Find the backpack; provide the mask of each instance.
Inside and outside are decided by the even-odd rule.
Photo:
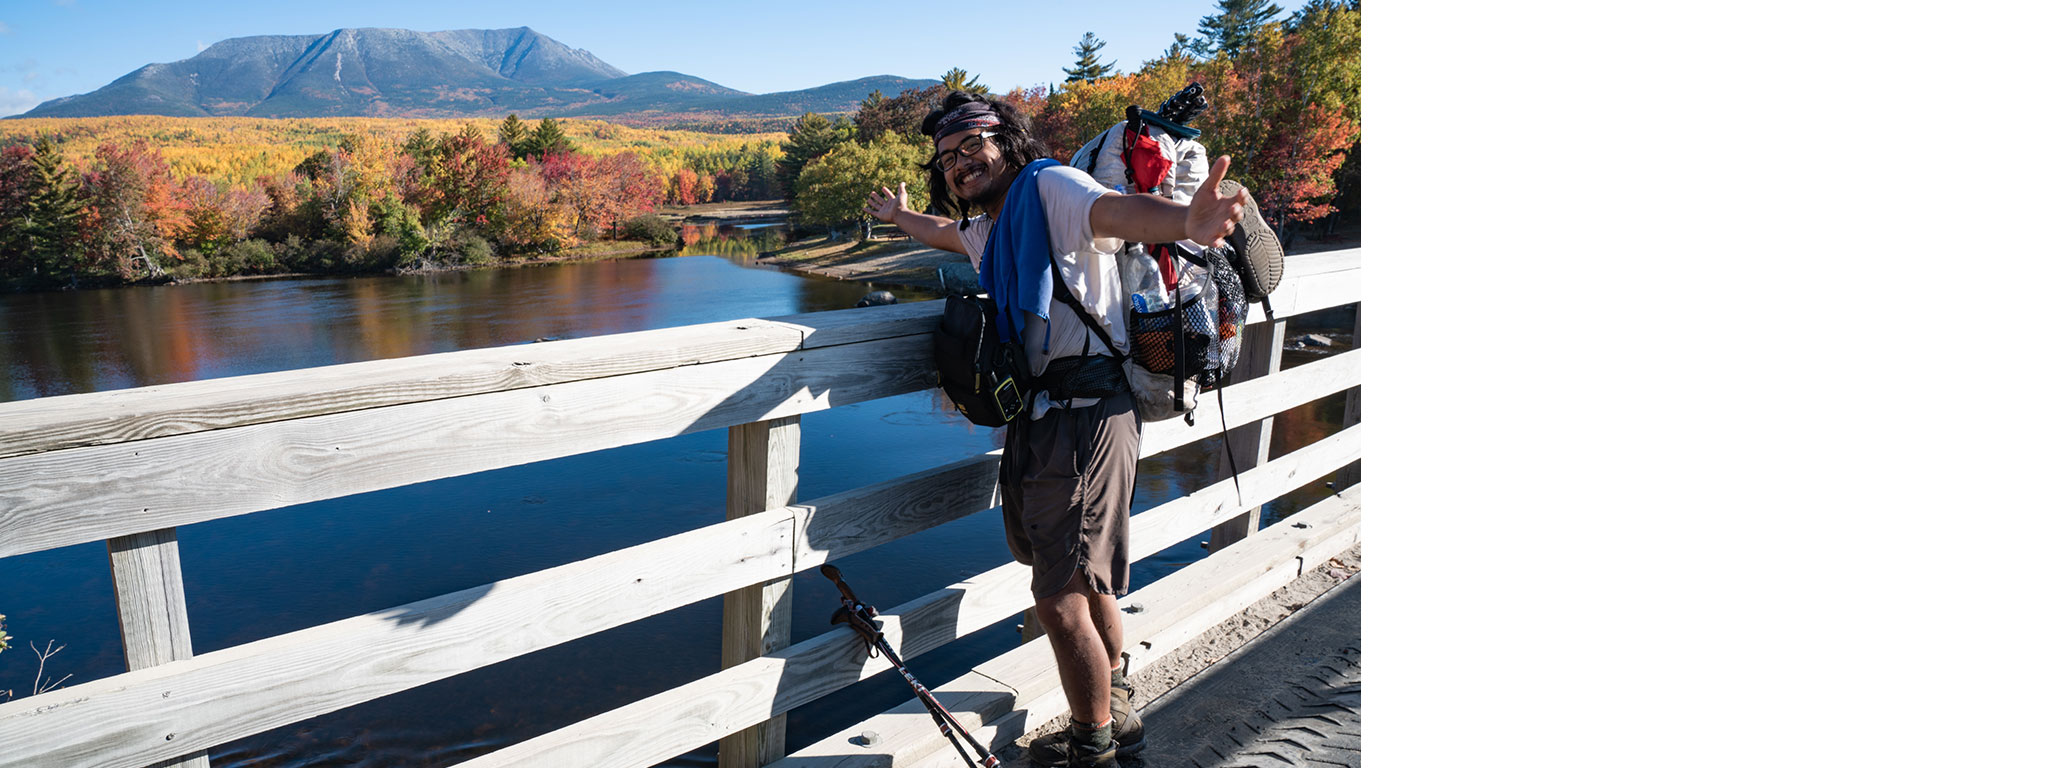
[[[1169,192],[1187,181],[1174,179],[1175,159],[1166,156],[1155,135],[1193,144],[1196,151],[1201,146],[1194,142],[1201,132],[1174,122],[1174,118],[1191,119],[1207,106],[1199,83],[1194,83],[1162,105],[1160,114],[1127,106],[1126,119],[1097,135],[1078,150],[1070,163],[1107,186],[1124,185],[1122,189],[1133,192],[1147,192],[1173,197]],[[1278,272],[1270,276],[1259,275],[1240,251],[1243,236],[1240,229],[1229,241],[1235,245],[1222,249],[1235,276],[1240,291],[1250,301],[1261,302],[1270,318],[1273,314],[1268,295],[1278,287]],[[1112,145],[1112,158],[1122,164],[1122,179],[1107,179],[1096,174],[1105,145]]]
[[[1020,344],[999,342],[997,331],[998,315],[995,301],[985,296],[949,295],[934,340],[934,357],[942,390],[954,407],[974,424],[993,427],[1003,426],[1016,418],[1027,405],[1027,364]]]
[[[1247,312],[1242,290],[1221,249],[1210,248],[1195,254],[1178,245],[1150,246],[1132,243],[1118,255],[1118,268],[1126,292],[1127,352],[1114,353],[1129,383],[1140,419],[1149,422],[1181,416],[1191,424],[1201,389],[1219,385],[1236,364],[1241,347],[1240,330]],[[1055,284],[1055,297],[1069,306],[1112,352],[1116,349],[1107,332],[1068,292],[1062,279]]]
[[[1198,252],[1178,243],[1145,245],[1132,243],[1119,256],[1118,268],[1126,298],[1130,362],[1124,365],[1143,421],[1156,421],[1178,415],[1193,423],[1194,397],[1205,387],[1219,386],[1235,366],[1241,349],[1240,331],[1247,317],[1246,281],[1241,262],[1229,248],[1205,248]],[[1113,155],[1121,159],[1128,188],[1163,194],[1172,186],[1173,161],[1167,158],[1152,129],[1189,141],[1200,133],[1133,106],[1126,110],[1127,120],[1099,135],[1075,155],[1076,166],[1093,177],[1104,144],[1118,144]],[[1076,309],[1107,345],[1109,336],[1076,304]],[[1177,100],[1190,93],[1200,99],[1199,85],[1191,85]],[[1110,141],[1118,126],[1123,129],[1117,142]]]

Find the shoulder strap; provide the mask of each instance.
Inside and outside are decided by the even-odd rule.
[[[1068,288],[1058,264],[1054,263],[1051,267],[1054,278],[1054,297],[1069,306],[1103,343],[1113,358],[1120,363],[1127,356],[1117,350],[1108,334],[1086,309],[1081,305]]]
[[[1086,164],[1081,169],[1092,176],[1095,170],[1102,145],[1107,136],[1106,130],[1089,143]]]

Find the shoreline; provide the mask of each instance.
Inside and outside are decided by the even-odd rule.
[[[815,235],[790,242],[781,248],[759,254],[755,263],[773,266],[806,275],[856,282],[881,283],[938,291],[944,291],[941,274],[950,275],[949,283],[962,278],[972,279],[965,256],[927,247],[901,234],[883,234],[879,233],[863,243],[851,239],[834,241]]]

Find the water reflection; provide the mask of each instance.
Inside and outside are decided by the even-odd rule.
[[[756,251],[781,244],[781,230],[742,231],[687,225],[681,228],[694,243],[679,249],[680,257],[613,260],[421,275],[226,282],[0,296],[0,402],[537,341],[593,336],[753,316],[772,316],[850,307],[874,287],[750,267]],[[905,301],[932,298],[930,293],[890,286]]]

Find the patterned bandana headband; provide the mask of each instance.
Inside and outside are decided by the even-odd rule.
[[[966,130],[997,125],[1001,122],[991,107],[981,102],[968,102],[945,114],[939,121],[932,140],[936,142],[951,134]]]

